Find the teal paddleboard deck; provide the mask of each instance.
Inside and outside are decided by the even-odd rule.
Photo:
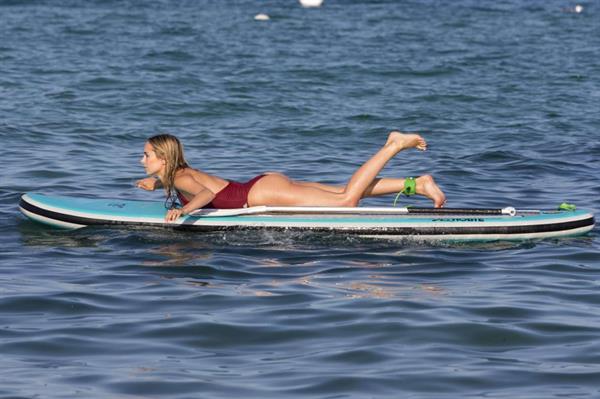
[[[187,215],[172,223],[166,223],[164,219],[166,212],[163,202],[52,196],[31,193],[21,196],[20,209],[29,219],[59,228],[74,229],[90,226],[122,225],[164,227],[202,232],[248,230],[312,231],[391,239],[404,238],[469,241],[474,240],[521,240],[582,235],[593,229],[595,221],[592,213],[582,210],[564,210],[550,211],[503,209],[365,208],[291,207],[255,207],[231,210],[200,210],[192,215]]]

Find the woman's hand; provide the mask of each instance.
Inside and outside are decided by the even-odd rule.
[[[183,210],[183,208],[179,208],[175,209],[172,209],[168,210],[166,215],[165,218],[166,222],[173,222],[177,220],[178,218],[187,214],[188,213]]]
[[[156,178],[152,177],[148,177],[137,181],[136,183],[136,187],[149,191],[153,191],[156,189],[156,185],[157,181]]]

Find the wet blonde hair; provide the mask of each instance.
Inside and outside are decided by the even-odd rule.
[[[176,198],[175,187],[174,182],[177,171],[189,167],[185,159],[183,147],[179,140],[175,136],[168,134],[159,134],[148,139],[148,143],[152,146],[155,153],[158,158],[165,161],[165,171],[162,183],[165,189],[167,197],[165,204],[166,208],[172,208]]]

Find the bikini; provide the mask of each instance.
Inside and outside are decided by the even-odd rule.
[[[248,195],[253,185],[265,175],[259,175],[244,183],[240,183],[235,181],[228,181],[228,183],[222,190],[215,194],[215,198],[208,204],[204,206],[204,208],[225,209],[243,208],[247,207]],[[177,190],[177,195],[182,205],[186,205],[189,201]]]

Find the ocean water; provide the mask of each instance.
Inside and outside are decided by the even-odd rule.
[[[513,243],[435,245],[416,242],[389,242],[306,234],[199,234],[130,228],[90,228],[69,232],[52,230],[26,220],[17,209],[23,192],[114,198],[161,199],[163,194],[137,191],[132,184],[144,174],[139,162],[145,138],[161,131],[180,136],[191,165],[222,177],[242,180],[272,169],[299,179],[341,183],[384,142],[390,129],[421,132],[430,144],[429,152],[401,152],[381,174],[390,177],[432,174],[446,193],[449,206],[553,208],[565,200],[598,214],[600,190],[600,3],[589,0],[578,14],[573,1],[373,1],[327,0],[320,9],[302,9],[296,1],[102,1],[0,0],[0,260],[0,398],[228,398],[232,397],[407,398],[600,398],[600,247],[597,229],[584,237]],[[394,196],[367,200],[366,205],[390,205]],[[403,197],[402,204],[427,206],[427,199]],[[257,13],[269,13],[270,21],[254,21]]]

